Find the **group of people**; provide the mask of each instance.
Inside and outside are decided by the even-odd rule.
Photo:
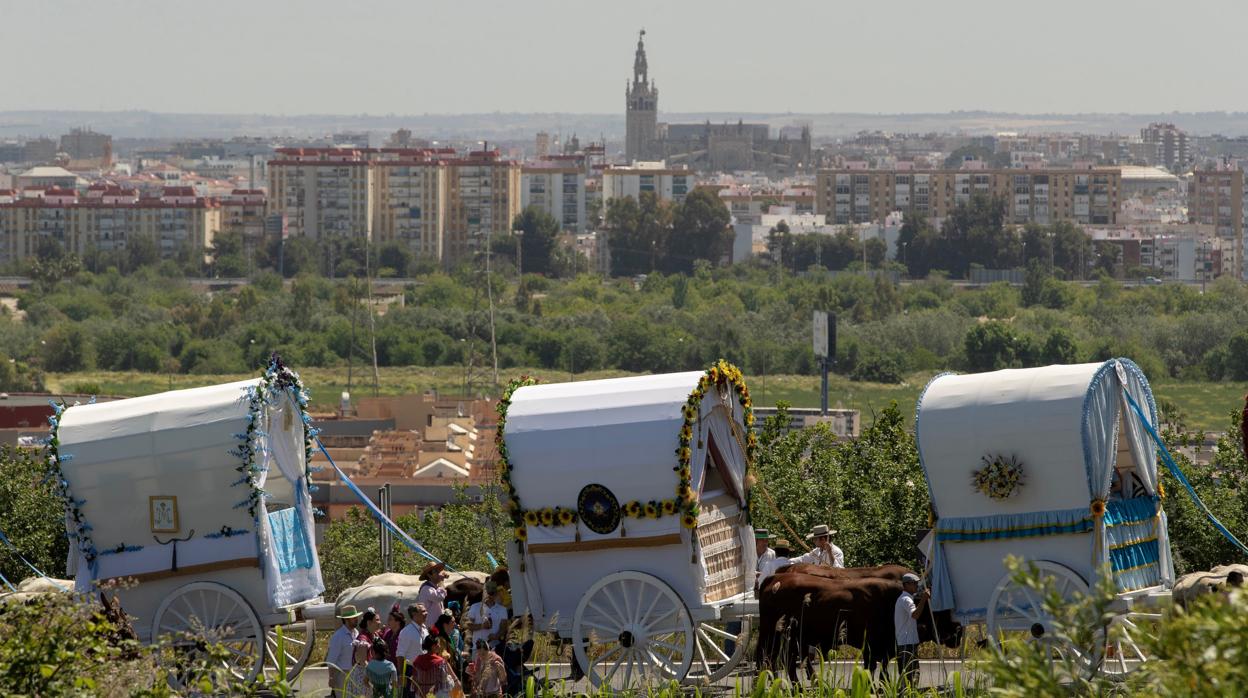
[[[326,660],[330,667],[329,685],[333,696],[368,696],[387,698],[472,696],[482,698],[500,698],[508,687],[509,677],[503,660],[509,623],[508,609],[503,600],[507,590],[491,581],[486,582],[483,600],[463,611],[457,601],[446,602],[447,591],[442,584],[449,578],[442,563],[430,563],[420,574],[421,584],[415,602],[402,609],[397,602],[389,611],[384,625],[376,609],[361,610],[352,605],[343,605],[336,614],[342,624],[331,638]]]
[[[756,594],[763,583],[778,570],[791,565],[804,563],[840,568],[845,567],[843,551],[831,542],[831,536],[838,532],[824,524],[814,525],[806,538],[813,545],[808,553],[793,557],[789,542],[762,528],[755,529],[757,566],[754,589]],[[919,640],[917,621],[925,611],[930,595],[928,590],[921,588],[921,579],[916,575],[908,573],[901,577],[902,590],[895,604],[893,617],[899,673],[912,685],[917,686],[919,678],[918,644]]]

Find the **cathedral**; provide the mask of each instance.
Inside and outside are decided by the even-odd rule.
[[[705,123],[683,124],[667,124],[658,122],[658,91],[653,79],[649,78],[643,29],[640,33],[635,54],[633,80],[626,84],[626,131],[625,154],[629,163],[641,160],[664,160],[670,165],[687,165],[692,169],[702,171],[758,171],[776,175],[794,174],[811,164],[812,150],[809,126],[802,126],[798,138],[788,138],[784,132],[777,138],[771,138],[770,125],[741,122],[718,124]]]

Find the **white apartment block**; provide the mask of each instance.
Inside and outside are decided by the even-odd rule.
[[[637,162],[630,166],[608,168],[603,171],[602,180],[602,195],[604,207],[609,200],[616,198],[632,197],[637,200],[644,191],[656,194],[660,200],[682,202],[685,197],[695,187],[695,178],[693,172],[684,167],[677,168],[669,167],[662,161],[655,162]]]
[[[521,210],[535,206],[546,212],[559,221],[561,229],[566,232],[583,233],[587,230],[585,173],[581,168],[568,166],[564,164],[539,162],[527,164],[522,168],[521,191]]]

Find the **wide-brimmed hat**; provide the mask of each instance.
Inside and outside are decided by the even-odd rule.
[[[435,573],[439,573],[445,570],[445,564],[440,562],[428,564],[420,573],[419,578],[423,580],[429,580]]]
[[[835,535],[838,531],[834,529],[830,529],[826,524],[820,524],[813,526],[810,532],[806,537],[807,541],[818,537]]]
[[[340,619],[346,619],[357,618],[363,615],[363,612],[358,610],[356,606],[349,604],[340,607],[342,608],[337,612],[336,617]]]
[[[769,540],[775,537],[769,532],[768,529],[762,528],[755,528],[754,531],[754,538],[757,540]]]
[[[790,543],[787,539],[781,538],[775,541],[774,548],[779,549],[789,549],[792,547]]]

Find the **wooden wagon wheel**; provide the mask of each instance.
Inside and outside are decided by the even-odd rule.
[[[695,625],[695,639],[694,654],[689,671],[685,679],[686,683],[714,683],[730,675],[746,654],[752,627],[750,618],[744,617],[734,621],[740,624],[739,630],[730,627],[730,622],[723,620],[711,620],[699,622]]]
[[[582,596],[574,616],[572,635],[575,657],[595,687],[606,685],[612,689],[634,689],[658,682],[685,679],[694,656],[695,633],[688,609],[668,584],[649,574],[627,571],[612,574],[598,581]]]
[[[990,641],[1000,650],[1004,634],[1014,632],[1023,633],[1029,641],[1051,646],[1054,650],[1074,652],[1078,661],[1086,666],[1091,659],[1080,655],[1078,650],[1064,644],[1054,631],[1052,616],[1045,611],[1041,594],[1016,583],[1010,574],[1006,574],[999,582],[990,599],[987,609],[987,628]],[[1065,599],[1073,600],[1076,595],[1086,595],[1089,590],[1087,583],[1076,572],[1061,564],[1048,561],[1038,561],[1033,563],[1040,579],[1052,579],[1054,589]]]
[[[204,643],[216,643],[222,645],[230,655],[222,664],[236,679],[249,682],[257,676],[264,664],[264,629],[256,612],[243,597],[230,587],[214,582],[200,582],[189,583],[177,589],[163,600],[154,616],[152,634],[153,641],[168,638],[172,646],[194,657],[205,652]]]
[[[1148,610],[1129,610],[1113,617],[1109,627],[1109,640],[1104,646],[1104,655],[1096,658],[1101,660],[1100,672],[1115,678],[1124,677],[1149,659],[1142,644],[1147,636],[1154,636],[1156,632],[1155,625],[1163,618],[1156,608]]]
[[[292,681],[297,678],[309,659],[315,644],[316,621],[311,618],[300,622],[280,626],[282,633],[281,653],[285,655],[286,667],[286,678]],[[277,626],[268,626],[265,630],[266,642],[265,665],[264,669],[266,676],[276,677],[278,668],[279,645],[277,635]]]

